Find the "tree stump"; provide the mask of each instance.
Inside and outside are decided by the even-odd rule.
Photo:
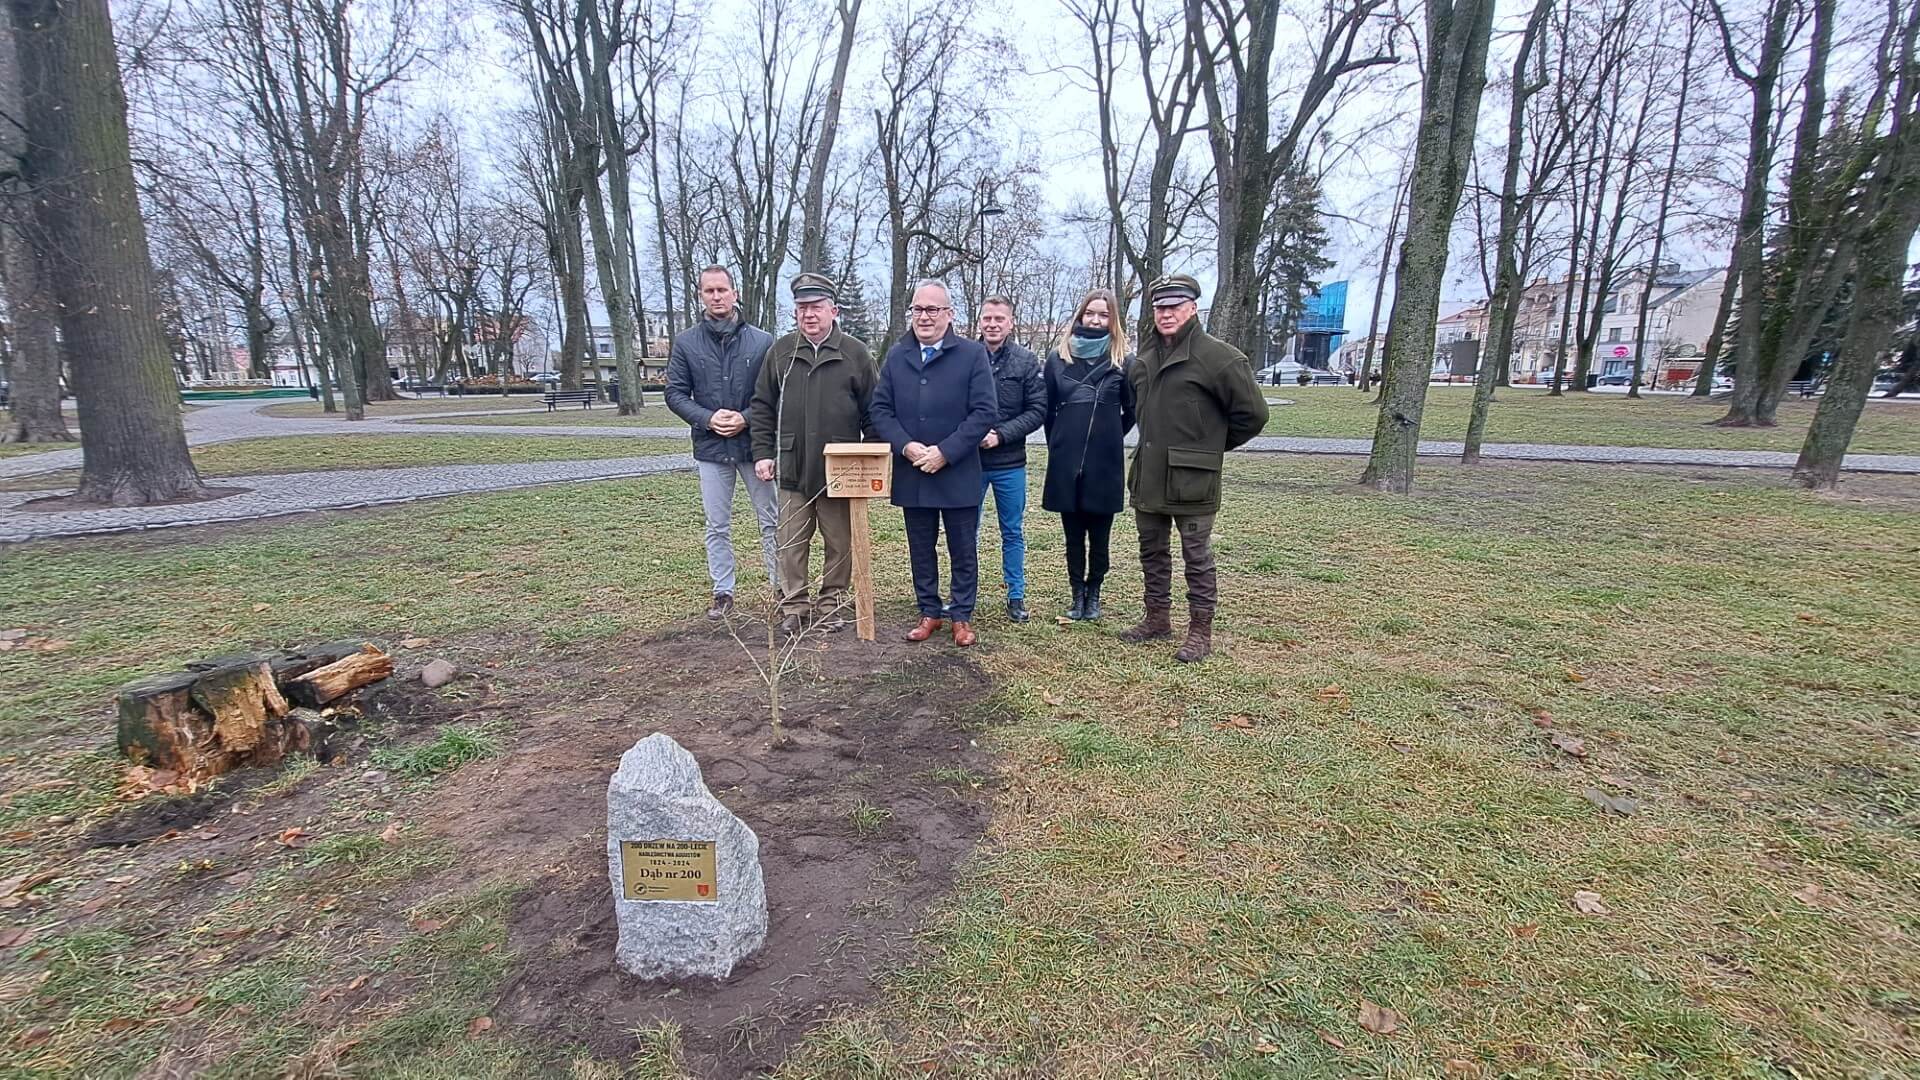
[[[118,745],[123,755],[135,763],[174,771],[191,780],[206,780],[242,766],[273,766],[295,751],[320,750],[336,727],[312,709],[392,674],[393,660],[374,646],[354,642],[332,644],[296,653],[241,654],[188,664],[188,670],[136,681],[123,687],[119,695]],[[289,697],[311,708],[294,708]]]
[[[192,684],[200,677],[196,672],[176,672],[137,681],[124,686],[119,694],[118,746],[122,754],[133,762],[180,773],[183,777],[206,777],[225,770],[213,769],[209,757],[215,752],[213,718],[196,706],[191,697]]]

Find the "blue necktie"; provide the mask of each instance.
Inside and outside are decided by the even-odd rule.
[[[937,347],[933,346],[922,346],[923,366],[929,365],[937,351]]]

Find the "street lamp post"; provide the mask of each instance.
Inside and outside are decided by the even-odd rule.
[[[986,222],[989,217],[999,216],[1007,212],[999,203],[991,187],[984,188],[976,208],[976,217],[978,244],[975,250],[976,272],[975,286],[971,300],[974,310],[969,313],[976,330],[978,326],[978,309],[984,296],[985,286],[986,246]]]

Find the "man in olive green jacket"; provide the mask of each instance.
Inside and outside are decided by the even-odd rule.
[[[760,369],[750,407],[749,428],[757,477],[778,482],[778,566],[782,628],[791,635],[800,633],[811,623],[829,632],[843,628],[851,576],[851,531],[847,500],[827,497],[824,448],[828,443],[861,441],[871,435],[868,412],[877,371],[867,346],[837,328],[836,284],[823,274],[798,274],[791,286],[798,329],[773,343]],[[808,605],[810,544],[817,528],[824,548],[822,584],[816,604]]]
[[[1126,372],[1137,401],[1139,440],[1129,472],[1129,488],[1138,526],[1144,579],[1144,618],[1120,637],[1133,644],[1172,636],[1170,538],[1176,529],[1180,536],[1189,601],[1190,629],[1175,658],[1189,664],[1210,655],[1213,617],[1217,601],[1216,569],[1209,539],[1220,503],[1220,481],[1224,454],[1259,434],[1268,419],[1268,408],[1244,353],[1200,330],[1197,314],[1201,288],[1193,277],[1177,273],[1154,282],[1148,291],[1156,328]]]

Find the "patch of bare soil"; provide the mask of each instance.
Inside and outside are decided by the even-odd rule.
[[[20,503],[15,509],[30,512],[62,512],[78,510],[95,510],[107,508],[96,502],[85,501],[71,494],[45,497]],[[147,506],[160,506],[181,505],[214,501],[248,492],[250,488],[231,486],[206,486],[202,495],[155,501],[141,504]]]
[[[509,942],[521,961],[492,1014],[495,1024],[529,1029],[553,1045],[586,1045],[603,1057],[622,1061],[636,1050],[634,1031],[666,1020],[679,1025],[690,1071],[701,1077],[739,1077],[772,1068],[803,1034],[835,1008],[870,996],[882,972],[911,958],[913,931],[926,907],[949,888],[957,863],[973,848],[988,820],[988,801],[968,783],[943,783],[930,774],[943,768],[985,776],[991,759],[972,739],[973,718],[992,688],[980,670],[947,648],[858,642],[848,631],[808,656],[819,672],[790,677],[782,688],[791,745],[770,750],[764,691],[736,642],[720,633],[656,639],[630,654],[637,665],[605,696],[529,722],[529,737],[502,760],[465,770],[436,794],[421,822],[463,849],[463,864],[511,867],[545,880],[525,895],[512,916]],[[700,761],[710,789],[758,834],[770,914],[767,945],[727,978],[668,985],[638,981],[613,965],[617,933],[605,860],[605,787],[624,750],[655,730],[672,735]]]

